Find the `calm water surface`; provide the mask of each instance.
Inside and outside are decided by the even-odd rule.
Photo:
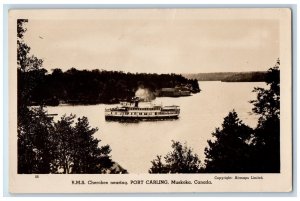
[[[199,93],[189,97],[171,98],[166,97],[158,98],[154,101],[158,104],[169,105],[179,105],[181,109],[180,118],[175,120],[148,122],[130,123],[106,122],[104,116],[104,108],[113,107],[116,105],[107,105],[103,104],[87,106],[71,106],[65,105],[54,107],[47,107],[48,113],[58,113],[54,120],[58,120],[63,114],[74,114],[78,117],[87,116],[92,127],[98,127],[99,131],[93,136],[101,140],[100,145],[109,144],[112,150],[111,155],[113,160],[117,162],[131,173],[147,173],[151,165],[151,161],[158,155],[164,155],[171,151],[171,141],[174,140],[186,143],[197,153],[203,162],[204,156],[204,149],[207,145],[207,140],[212,138],[212,133],[216,127],[220,127],[225,116],[234,109],[238,114],[240,119],[251,127],[255,127],[257,123],[257,116],[250,113],[252,106],[248,101],[256,98],[256,94],[251,92],[255,86],[266,87],[265,83],[250,82],[244,83],[203,82],[198,82],[202,91]]]

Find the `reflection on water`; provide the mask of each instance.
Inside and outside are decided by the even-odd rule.
[[[74,114],[78,117],[87,116],[91,126],[100,128],[94,136],[102,140],[100,145],[109,144],[112,150],[111,154],[113,160],[117,162],[131,173],[147,173],[151,165],[151,161],[158,155],[164,155],[171,150],[171,140],[186,142],[199,156],[202,161],[204,160],[204,149],[207,145],[207,140],[212,138],[211,134],[217,127],[221,126],[223,119],[228,113],[234,109],[238,114],[240,119],[251,127],[255,127],[257,122],[257,116],[250,113],[253,105],[248,102],[256,98],[256,94],[251,92],[255,86],[265,87],[265,83],[234,83],[212,82],[199,82],[201,92],[192,96],[186,97],[174,98],[162,97],[155,100],[156,104],[171,105],[176,105],[180,106],[181,112],[178,120],[159,121],[145,121],[132,123],[130,122],[105,122],[104,109],[110,107],[114,107],[117,105],[106,105],[102,104],[87,106],[72,106],[66,105],[54,107],[47,107],[48,113],[57,113],[56,120],[64,114]]]

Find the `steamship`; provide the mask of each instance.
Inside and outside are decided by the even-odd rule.
[[[131,120],[157,120],[174,119],[178,119],[179,114],[180,110],[179,106],[174,105],[170,106],[155,105],[150,102],[146,103],[144,102],[140,102],[139,98],[136,98],[129,102],[120,102],[119,106],[113,108],[105,109],[105,118],[107,121],[116,120],[114,121]]]

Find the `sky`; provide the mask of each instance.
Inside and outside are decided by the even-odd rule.
[[[138,12],[134,15],[127,12],[121,12],[103,16],[100,12],[95,18],[74,18],[70,17],[64,18],[30,19],[26,25],[27,31],[24,38],[25,42],[31,47],[31,53],[44,60],[44,66],[50,73],[53,68],[60,68],[64,71],[72,67],[91,70],[95,69],[114,70],[127,72],[168,73],[189,73],[257,71],[266,70],[274,65],[280,53],[279,48],[279,22],[275,19],[235,17],[220,17],[216,18],[208,17],[197,17],[197,13],[193,13],[195,17],[188,17],[180,11],[168,10],[157,12],[152,10],[142,13]]]

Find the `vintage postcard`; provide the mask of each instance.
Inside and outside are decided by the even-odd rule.
[[[91,193],[148,192],[292,192],[292,87],[291,10],[287,8],[248,8],[178,9],[29,9],[9,11],[9,172],[9,193]]]

